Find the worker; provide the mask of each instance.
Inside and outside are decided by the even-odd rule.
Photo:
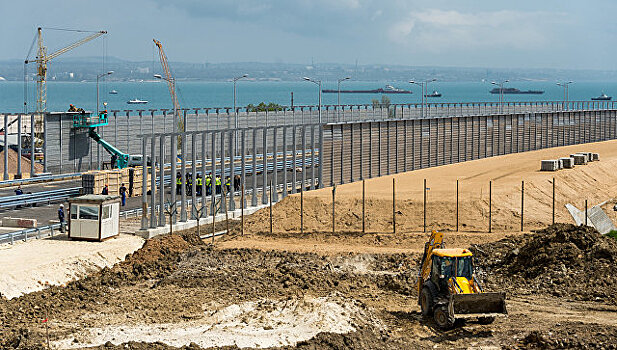
[[[121,206],[125,206],[126,202],[126,197],[127,189],[124,184],[125,183],[122,183],[120,189],[119,187],[119,192],[121,196]]]
[[[178,196],[181,192],[182,184],[182,180],[181,173],[179,172],[177,172],[176,177],[176,193]]]
[[[15,191],[14,189],[15,195],[23,195],[23,191],[20,185],[19,185],[17,189]]]
[[[116,154],[112,154],[111,157],[111,168],[114,169],[117,167],[117,162],[118,156]]]
[[[77,108],[72,104],[70,104],[70,106],[68,110],[68,112],[77,112]]]
[[[229,192],[230,192],[231,186],[231,180],[229,176],[226,176],[225,183],[226,191]]]
[[[237,193],[238,192],[241,190],[241,176],[237,174],[234,177],[234,189]]]
[[[101,194],[104,195],[108,195],[109,193],[108,186],[109,185],[105,184],[102,190]]]
[[[205,180],[206,190],[206,195],[211,195],[212,193],[212,181],[211,174],[208,173],[206,176]]]
[[[202,177],[200,173],[198,173],[197,176],[197,189],[196,187],[197,194],[198,196],[202,196],[203,190],[202,192],[203,181]]]
[[[187,176],[186,189],[186,194],[190,196],[192,195],[192,187],[193,181],[191,172],[190,174],[189,172]]]
[[[221,192],[221,179],[220,175],[216,175],[215,178],[215,182],[216,194],[220,194]]]
[[[58,219],[61,226],[60,225],[60,230],[63,234],[64,232],[65,220],[64,205],[62,204],[60,204],[58,211]]]

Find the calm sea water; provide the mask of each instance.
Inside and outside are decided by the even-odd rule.
[[[101,82],[100,87],[100,102],[107,102],[109,110],[172,108],[166,83],[158,82]],[[237,85],[237,105],[257,104],[261,102],[272,102],[289,106],[291,102],[291,92],[294,92],[294,105],[316,105],[318,100],[318,90],[315,84],[302,81],[294,82],[267,82],[239,81]],[[233,107],[233,84],[229,82],[177,82],[181,106],[186,108],[225,107]],[[92,82],[48,82],[48,111],[66,111],[70,103],[88,110],[96,110],[96,84]],[[490,94],[489,90],[495,87],[488,83],[478,82],[437,82],[429,85],[428,92],[436,90],[444,95],[440,98],[429,98],[428,102],[463,102],[498,101],[499,95]],[[529,89],[546,91],[541,95],[505,95],[505,101],[559,101],[563,99],[563,88],[556,86],[555,82],[512,82],[505,86],[525,90]],[[350,81],[342,83],[342,89],[376,89],[388,84],[408,90],[412,90],[414,94],[387,94],[393,103],[419,103],[421,99],[420,87],[403,82],[373,82]],[[617,98],[617,82],[578,82],[571,85],[569,90],[570,100],[588,100],[604,92],[610,96]],[[23,112],[24,96],[24,86],[22,82],[5,82],[0,82],[0,112]],[[381,94],[341,94],[341,104],[370,104],[372,99],[381,99]],[[35,83],[30,83],[28,89],[29,111],[35,110]],[[337,104],[337,94],[322,94],[323,104]],[[128,105],[127,101],[136,98],[150,101],[145,105]],[[322,88],[327,89],[337,89],[337,82],[324,82]],[[108,94],[112,90],[118,91],[117,95]]]

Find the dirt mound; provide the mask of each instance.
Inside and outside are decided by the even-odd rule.
[[[593,228],[568,224],[555,224],[533,234],[515,237],[509,237],[498,242],[472,246],[475,255],[480,277],[485,279],[488,284],[496,286],[508,286],[508,289],[525,294],[539,292],[561,297],[568,297],[578,300],[608,301],[617,305],[617,277],[614,273],[614,267],[617,260],[617,241],[601,235]]]
[[[18,161],[19,157],[17,152],[9,148],[8,159],[8,172],[11,174],[16,174],[18,167]],[[21,169],[22,173],[29,173],[31,165],[30,163],[30,159],[22,155],[21,165]],[[4,172],[4,151],[0,151],[0,172]],[[42,164],[35,162],[35,171],[39,173],[43,172],[43,168]]]
[[[617,345],[614,344],[614,337],[617,335],[614,327],[608,327],[596,324],[593,328],[588,325],[580,323],[568,323],[563,325],[559,324],[549,332],[545,331],[532,331],[517,344],[517,348],[534,349],[617,349]]]
[[[192,249],[197,249],[196,245],[204,245],[201,241],[188,234],[184,235],[173,234],[163,236],[148,240],[140,250],[128,255],[125,260],[111,268],[106,268],[97,273],[80,280],[69,283],[65,286],[53,286],[44,290],[10,300],[0,300],[0,335],[0,348],[23,347],[23,343],[33,337],[28,328],[35,321],[50,318],[63,319],[65,310],[75,308],[95,312],[100,306],[101,302],[110,292],[114,288],[122,286],[133,285],[140,281],[161,278],[172,273],[176,268],[183,255]]]

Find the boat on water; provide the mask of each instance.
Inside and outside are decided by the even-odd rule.
[[[430,98],[435,98],[442,97],[442,94],[435,90],[430,94],[426,94],[425,97]]]
[[[385,94],[412,94],[412,91],[397,88],[391,85],[387,85],[383,88],[363,90],[341,90],[340,89],[340,93],[373,93],[380,94],[378,93]],[[322,92],[325,93],[338,93],[339,90],[333,89],[323,89]]]
[[[109,94],[117,94],[119,93],[115,90],[111,90],[110,92],[109,90]]]
[[[544,92],[545,91],[539,90],[521,90],[514,88],[505,88],[501,89],[499,88],[495,88],[491,90],[490,91],[491,94],[498,94],[502,93],[503,94],[543,94]]]
[[[600,96],[596,97],[592,97],[591,100],[596,101],[608,101],[612,100],[612,97],[607,95],[604,93],[603,92]]]
[[[148,102],[147,100],[133,99],[128,101],[127,100],[127,104],[147,104]]]

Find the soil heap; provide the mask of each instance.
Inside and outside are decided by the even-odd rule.
[[[594,228],[567,224],[555,224],[533,234],[515,237],[508,237],[498,242],[472,246],[479,277],[491,288],[506,288],[513,293],[525,294],[540,293],[586,301],[602,301],[617,305],[617,276],[614,272],[614,267],[617,260],[617,240],[601,235]]]

